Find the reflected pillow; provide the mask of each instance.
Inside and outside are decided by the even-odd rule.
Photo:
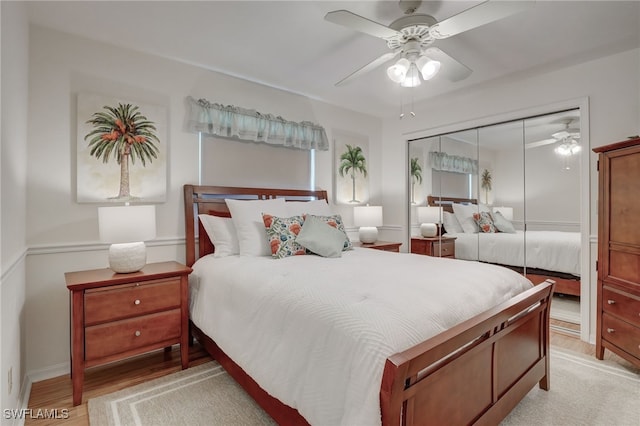
[[[498,211],[492,213],[494,224],[496,228],[499,232],[510,233],[517,233],[512,223],[502,215],[502,213]]]
[[[493,233],[498,232],[493,222],[492,215],[488,212],[483,212],[485,211],[481,212],[472,214],[474,219],[481,233]]]
[[[312,215],[308,215],[295,241],[311,252],[324,257],[334,258],[341,257],[344,246],[344,236],[343,232]]]
[[[446,233],[465,233],[454,213],[446,212],[446,210],[443,214],[443,222]]]

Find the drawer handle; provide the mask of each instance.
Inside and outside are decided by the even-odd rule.
[[[612,305],[616,303],[615,300],[610,299],[606,301],[608,302],[607,303],[610,305]]]
[[[138,305],[142,302],[138,299],[136,299],[134,302],[135,305]]]
[[[137,331],[134,332],[136,333],[134,333],[136,337],[138,337],[142,334],[141,333],[138,329]]]
[[[607,332],[610,333],[614,333],[615,331],[615,329],[611,328],[607,328]]]

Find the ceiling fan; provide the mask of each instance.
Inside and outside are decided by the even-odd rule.
[[[338,82],[336,86],[345,84],[383,64],[399,56],[399,60],[386,71],[390,79],[404,86],[411,87],[420,85],[420,76],[425,80],[432,78],[442,69],[442,73],[451,81],[458,81],[470,76],[472,70],[432,44],[437,40],[445,39],[525,10],[532,6],[535,1],[494,1],[488,0],[440,22],[430,15],[415,12],[423,1],[419,0],[400,0],[399,5],[406,15],[394,20],[389,27],[346,10],[329,11],[325,16],[326,20],[384,40],[391,51],[380,56]]]
[[[559,143],[558,147],[556,147],[556,152],[561,155],[572,155],[582,150],[579,144],[580,134],[580,129],[576,127],[572,127],[576,121],[574,118],[566,118],[559,122],[564,124],[565,128],[555,133],[551,134],[551,138],[541,140],[529,143],[526,144],[526,148],[533,148],[555,143]]]

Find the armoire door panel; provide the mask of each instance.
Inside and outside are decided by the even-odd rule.
[[[615,251],[611,250],[609,253],[609,277],[633,283],[640,285],[639,279],[640,275],[640,255],[632,253],[620,251]]]

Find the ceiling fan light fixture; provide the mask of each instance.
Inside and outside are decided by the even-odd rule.
[[[440,69],[441,63],[438,61],[433,60],[428,57],[423,55],[417,59],[416,64],[422,75],[422,77],[426,82],[432,78],[437,74]]]
[[[415,63],[411,63],[408,70],[405,79],[399,84],[403,87],[416,87],[421,84],[420,75],[418,68]]]
[[[569,156],[574,155],[580,152],[582,148],[580,144],[576,140],[573,140],[563,143],[557,147],[554,150],[558,155],[563,156]]]
[[[387,68],[387,74],[390,79],[396,83],[401,83],[404,81],[411,64],[406,58],[401,58],[393,65]]]

